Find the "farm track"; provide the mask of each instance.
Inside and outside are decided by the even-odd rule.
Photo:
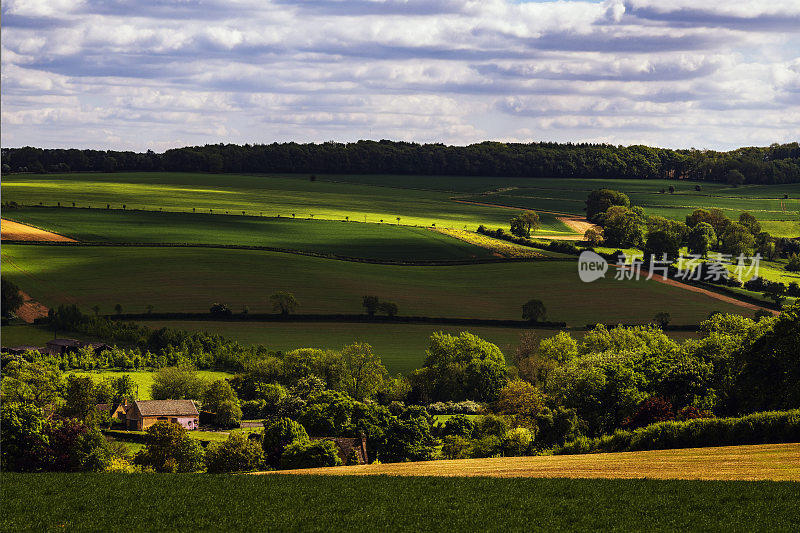
[[[800,444],[766,444],[734,446],[572,455],[472,459],[365,465],[265,472],[270,474],[299,475],[355,475],[470,477],[528,478],[682,479],[687,480],[747,480],[800,481]]]

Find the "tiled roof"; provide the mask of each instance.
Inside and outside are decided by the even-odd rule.
[[[199,416],[198,410],[192,400],[146,400],[134,402],[138,410],[142,416]]]

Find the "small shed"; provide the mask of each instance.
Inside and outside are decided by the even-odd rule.
[[[165,421],[178,424],[190,430],[199,429],[199,413],[195,404],[192,400],[139,400],[132,403],[126,411],[125,419],[129,430],[144,430],[158,422]]]
[[[54,339],[46,343],[46,347],[49,352],[54,355],[62,355],[78,349],[81,345],[81,342],[75,339],[69,339],[66,338],[62,339]]]

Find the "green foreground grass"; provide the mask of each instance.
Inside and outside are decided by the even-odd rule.
[[[126,374],[131,377],[135,385],[135,394],[137,399],[144,400],[152,399],[151,392],[151,387],[154,381],[154,377],[155,373],[150,371],[126,371],[107,370],[103,371],[91,371],[87,372],[77,371],[72,373],[79,376],[88,376],[97,382],[107,378],[116,378]],[[211,381],[230,378],[234,375],[228,372],[214,371],[198,371],[197,373],[200,378],[210,382]]]
[[[251,312],[272,312],[267,297],[280,289],[293,292],[300,304],[297,313],[362,313],[361,297],[370,293],[398,304],[400,315],[494,319],[520,319],[522,305],[531,298],[541,299],[548,308],[548,319],[579,326],[597,323],[642,323],[651,321],[658,311],[670,312],[673,324],[695,324],[706,318],[711,311],[752,314],[749,310],[700,294],[652,281],[619,281],[607,278],[588,284],[579,282],[576,262],[541,262],[422,267],[364,264],[262,251],[207,249],[84,247],[6,245],[2,247],[3,274],[34,298],[48,306],[74,302],[88,310],[98,304],[102,313],[112,313],[116,303],[122,304],[123,312],[142,313],[152,304],[155,312],[207,312],[213,302],[227,303],[236,313],[248,305]]]
[[[800,484],[768,482],[711,482],[683,481],[532,479],[274,476],[74,474],[3,474],[0,478],[3,489],[2,531],[202,531],[329,531],[333,528],[350,531],[564,531],[587,530],[622,531],[727,531],[735,530],[792,531],[800,520]]]

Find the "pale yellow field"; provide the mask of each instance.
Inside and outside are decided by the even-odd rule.
[[[278,471],[273,473],[294,474],[343,475],[442,476],[532,477],[640,479],[747,480],[800,481],[800,444],[770,444],[766,445],[753,445],[575,455],[449,460]]]

